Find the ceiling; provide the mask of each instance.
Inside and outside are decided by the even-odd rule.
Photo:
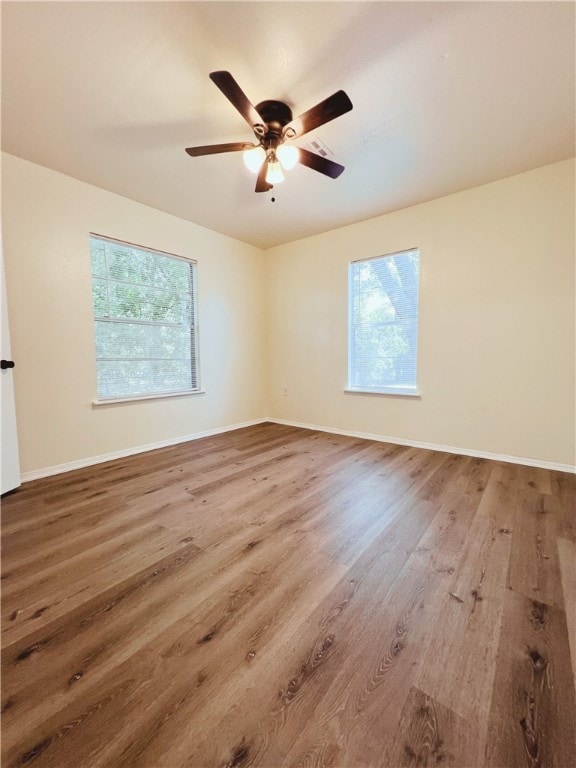
[[[478,185],[575,155],[575,4],[568,2],[288,2],[2,2],[2,150],[257,246],[270,247]],[[269,98],[286,101],[296,116],[339,89],[347,91],[355,109],[295,142],[304,147],[317,138],[347,170],[336,181],[298,165],[272,193],[254,194],[255,178],[244,167],[240,153],[191,158],[183,150],[188,146],[254,139],[249,127],[207,76],[214,70],[230,70],[253,104]]]

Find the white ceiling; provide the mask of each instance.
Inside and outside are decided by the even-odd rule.
[[[569,2],[2,2],[2,146],[5,151],[258,246],[270,247],[573,156],[575,140],[575,4]],[[340,88],[346,90],[354,105],[353,111],[317,129],[311,137],[320,139],[347,170],[335,181],[298,165],[272,193],[254,194],[255,179],[243,166],[240,153],[191,158],[183,152],[187,146],[253,139],[250,128],[207,76],[219,68],[231,72],[254,105],[267,98],[287,101],[296,116]],[[296,141],[305,147],[310,136]]]

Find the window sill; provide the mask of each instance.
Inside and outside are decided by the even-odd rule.
[[[137,402],[145,400],[153,400],[174,397],[180,397],[192,395],[205,394],[205,390],[196,390],[192,391],[188,391],[168,393],[115,398],[103,399],[96,399],[92,401],[92,406],[103,406],[111,404]]]
[[[344,389],[344,393],[357,394],[382,395],[388,395],[404,397],[413,397],[420,398],[421,394],[419,390],[411,388],[397,388],[393,387],[373,389],[354,388],[349,387]]]

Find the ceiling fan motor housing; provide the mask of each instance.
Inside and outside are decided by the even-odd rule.
[[[267,130],[263,137],[269,146],[276,146],[282,139],[282,134],[284,126],[288,125],[293,119],[292,111],[285,103],[274,100],[267,100],[259,103],[255,108],[266,124]]]

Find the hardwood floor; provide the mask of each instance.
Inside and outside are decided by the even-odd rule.
[[[269,424],[265,424],[29,483],[2,501],[2,766],[125,767],[370,766],[418,766],[564,768],[576,765],[576,714],[574,676],[576,669],[576,482],[572,475]]]

